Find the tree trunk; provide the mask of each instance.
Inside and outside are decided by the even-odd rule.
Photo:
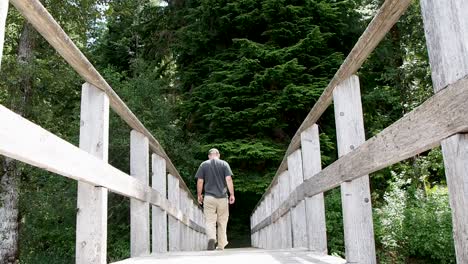
[[[1,241],[0,248],[0,264],[18,263],[19,251],[18,243],[19,233],[19,218],[18,220],[19,210],[18,206],[19,198],[19,185],[21,170],[16,161],[9,158],[0,156],[0,237]],[[20,81],[19,90],[13,90],[16,87],[12,87],[12,93],[18,100],[13,99],[10,108],[21,115],[28,115],[31,104],[32,82],[32,75],[33,51],[36,40],[35,31],[31,24],[25,22],[20,38],[18,50],[18,62],[21,72],[19,77]]]
[[[0,249],[0,263],[2,264],[17,263],[18,257],[18,200],[19,196],[18,192],[19,188],[19,175],[20,173],[14,160],[2,157],[0,167],[2,169],[0,183],[0,236],[1,240]]]

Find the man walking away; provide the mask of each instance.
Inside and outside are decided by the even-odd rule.
[[[196,174],[197,182],[198,203],[203,204],[206,223],[206,231],[208,239],[208,250],[214,250],[216,241],[217,241],[217,247],[222,250],[228,244],[226,231],[229,215],[229,204],[235,203],[234,188],[232,178],[232,172],[229,164],[225,161],[220,159],[220,154],[218,150],[213,148],[209,150],[208,155],[209,160],[202,162]],[[202,195],[204,190],[205,197]]]

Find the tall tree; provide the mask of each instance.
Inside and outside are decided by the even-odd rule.
[[[1,204],[0,211],[0,235],[2,238],[2,243],[0,249],[0,263],[16,263],[18,259],[18,244],[19,232],[18,228],[19,202],[19,182],[21,171],[16,161],[6,157],[0,157],[0,161],[2,165],[2,169],[0,183],[0,200]],[[23,116],[27,116],[28,107],[31,105],[32,82],[31,67],[33,63],[34,55],[34,47],[36,44],[36,32],[30,23],[25,21],[21,33],[18,48],[18,54],[17,61],[19,66],[22,70],[19,77],[19,85],[15,88],[20,90],[20,100],[11,104],[10,109]]]
[[[142,15],[140,31],[146,61],[161,61],[167,58],[175,59],[176,72],[172,82],[180,97],[179,118],[187,136],[199,140],[203,146],[198,150],[197,160],[204,159],[206,150],[213,146],[220,148],[223,157],[230,162],[234,170],[236,187],[240,193],[239,206],[232,209],[238,217],[234,221],[240,220],[244,232],[248,233],[248,209],[253,206],[272,178],[290,139],[341,63],[362,30],[362,26],[355,1],[305,0],[238,0],[234,1],[220,0],[192,0],[177,4],[170,1],[168,6],[148,6]],[[325,115],[320,124],[323,131],[331,127],[331,118]],[[323,148],[327,156],[334,156],[333,146],[325,143]],[[189,172],[194,173],[195,166]]]
[[[20,17],[16,10],[11,9],[8,29],[10,34],[5,55],[7,62],[2,69],[3,78],[0,89],[5,98],[0,98],[10,109],[27,118],[38,121],[45,117],[45,111],[35,111],[43,107],[44,102],[49,102],[48,94],[52,89],[42,89],[45,81],[51,75],[59,70],[53,67],[48,67],[44,64],[51,63],[57,55],[44,40],[39,38],[37,33],[31,24]],[[26,178],[24,167],[17,161],[4,157],[0,157],[0,224],[0,236],[2,240],[0,247],[0,263],[17,263],[19,259],[19,244],[20,221],[19,217],[21,178]],[[79,47],[85,47],[88,31],[83,31],[82,28],[89,28],[97,18],[96,13],[97,6],[96,1],[80,0],[70,1],[65,6],[61,1],[57,2],[53,0],[43,0],[44,4],[51,7],[52,14],[64,19],[78,19],[74,21],[65,21],[64,26],[65,30],[72,28],[77,32],[72,36],[76,40],[80,40]],[[18,37],[17,42],[12,41],[16,33]],[[63,112],[57,110],[57,114]],[[18,29],[19,33],[13,32]],[[15,62],[11,59],[16,57]],[[36,88],[41,89],[39,93]],[[50,107],[45,107],[49,111]]]

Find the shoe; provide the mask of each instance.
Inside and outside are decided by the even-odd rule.
[[[208,242],[208,246],[207,249],[210,250],[214,250],[215,248],[215,241],[214,239],[210,239]]]

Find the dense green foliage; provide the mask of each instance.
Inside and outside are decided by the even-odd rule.
[[[189,186],[194,190],[194,174],[209,148],[217,147],[233,169],[237,200],[231,211],[229,230],[230,246],[250,246],[249,216],[253,207],[269,184],[293,135],[370,20],[370,16],[381,1],[374,0],[208,0],[136,1],[129,0],[101,1],[76,0],[58,4],[50,0],[44,2],[77,44],[90,58],[105,78],[164,147]],[[372,198],[378,255],[380,263],[455,263],[451,233],[451,219],[441,153],[438,148],[375,173],[371,177]],[[418,0],[414,4],[360,70],[366,135],[370,138],[417,106],[433,94]],[[15,88],[22,71],[32,71],[34,92],[26,117],[73,143],[78,143],[80,92],[81,80],[40,37],[34,49],[34,63],[25,68],[18,67],[16,60],[18,41],[24,22],[16,12],[11,11],[0,80],[0,103],[8,106],[18,104],[23,92]],[[72,181],[26,166],[22,171],[20,200],[21,220],[20,263],[72,263],[74,259],[74,239],[76,184]],[[109,200],[108,254],[111,261],[129,257],[129,200],[111,193]],[[340,191],[336,189],[326,193],[327,223],[329,253],[344,256],[344,248]],[[129,128],[115,115],[111,115],[109,163],[124,171],[129,171]],[[319,120],[323,166],[337,159],[333,110],[329,109]]]

